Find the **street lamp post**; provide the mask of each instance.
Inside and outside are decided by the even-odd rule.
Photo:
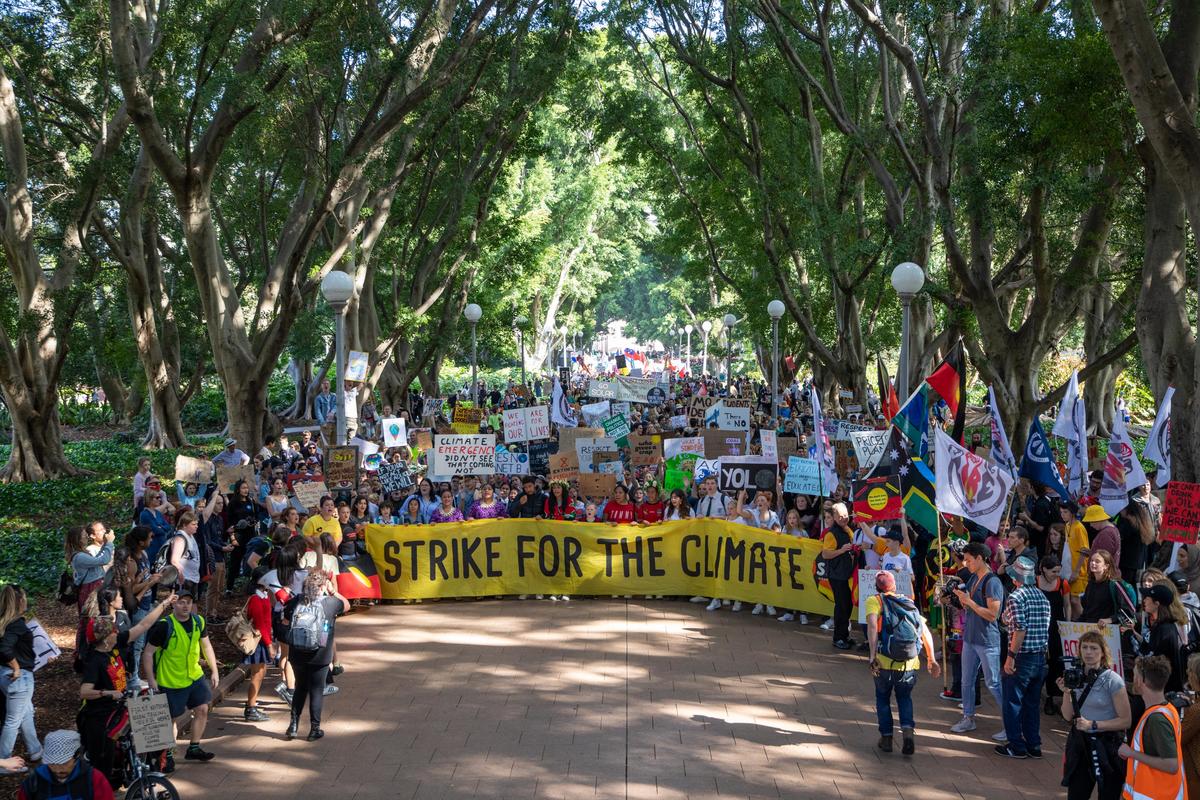
[[[909,385],[910,334],[911,302],[923,285],[925,276],[920,266],[911,262],[903,262],[895,267],[891,275],[891,282],[902,303],[902,340],[897,379],[901,398],[907,398],[910,390]]]
[[[729,394],[733,384],[732,376],[733,332],[734,326],[737,322],[737,318],[731,313],[727,313],[723,318],[723,321],[727,336],[727,394]]]
[[[692,371],[691,362],[691,355],[690,336],[695,327],[690,323],[689,323],[684,326],[684,328],[686,335],[686,356],[685,363],[687,372],[690,376]]]
[[[704,334],[703,355],[702,367],[700,371],[702,376],[706,373],[708,365],[708,348],[709,336],[713,326],[711,321],[705,319],[700,326]]]
[[[779,381],[779,322],[785,310],[783,302],[777,299],[768,304],[767,310],[772,322],[772,370],[771,415],[772,421],[778,409]]]
[[[566,325],[561,328],[562,344],[562,367],[568,367],[568,329]]]
[[[677,339],[676,358],[682,361],[683,351],[683,339],[684,331],[682,327],[676,328]]]
[[[470,324],[471,328],[471,333],[472,355],[471,359],[472,369],[472,378],[471,387],[469,395],[473,403],[477,401],[477,347],[476,326],[482,315],[482,309],[478,304],[470,303],[464,309],[464,315]]]
[[[335,339],[337,386],[336,436],[338,446],[346,444],[347,418],[345,407],[345,322],[344,315],[346,307],[354,292],[354,280],[347,272],[332,269],[322,280],[321,289],[323,295],[335,314]]]
[[[526,386],[526,370],[524,340],[524,328],[528,323],[529,319],[522,315],[517,317],[514,321],[519,340],[521,377],[521,384],[523,388]]]

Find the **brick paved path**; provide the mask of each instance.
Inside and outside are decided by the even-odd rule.
[[[1001,728],[991,699],[983,706],[980,728],[970,738],[946,733],[961,712],[934,697],[941,684],[923,673],[917,689],[917,756],[888,755],[877,752],[873,691],[864,655],[834,652],[824,631],[726,610],[709,614],[699,605],[668,601],[578,600],[567,603],[503,601],[428,603],[416,606],[383,606],[339,620],[337,637],[349,671],[338,680],[342,693],[326,699],[323,741],[283,741],[287,711],[272,693],[265,705],[273,720],[258,727],[240,719],[243,693],[216,711],[206,745],[219,755],[211,764],[181,763],[175,777],[183,797],[234,800],[282,798],[613,798],[982,798],[1059,797],[1063,722],[1044,725],[1044,761],[1015,761],[995,756],[989,736]]]

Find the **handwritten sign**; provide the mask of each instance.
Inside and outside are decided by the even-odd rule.
[[[888,431],[851,431],[850,436],[859,465],[868,469],[873,469],[878,462],[888,442]]]
[[[715,458],[746,455],[747,451],[744,433],[708,429],[703,431],[704,451],[707,458]]]
[[[869,597],[879,595],[876,586],[876,577],[882,570],[859,569],[857,572],[858,576],[858,620],[860,624],[866,624],[867,620],[866,602]],[[893,571],[892,572],[896,579],[896,593],[913,597],[912,573]]]
[[[777,441],[776,431],[772,429],[762,429],[760,432],[761,453],[763,457],[774,459],[778,461],[779,457]]]
[[[338,490],[357,486],[358,461],[360,453],[359,448],[355,446],[330,447],[326,454],[324,474],[327,485],[332,488]]]
[[[1077,622],[1059,621],[1058,625],[1062,646],[1063,655],[1080,659],[1079,640],[1084,633],[1091,631],[1098,631],[1105,639],[1112,657],[1112,668],[1124,677],[1121,651],[1120,630],[1117,625],[1107,625],[1102,629],[1098,624]]]
[[[387,418],[382,421],[384,440],[384,446],[388,448],[402,446],[406,446],[408,442],[406,424],[406,420],[402,418]]]
[[[589,498],[599,498],[611,496],[617,484],[617,476],[609,473],[596,473],[592,474],[580,474],[579,479],[580,493]]]
[[[26,624],[33,637],[34,664],[33,671],[36,672],[52,660],[60,655],[61,651],[55,644],[45,630],[36,619],[30,619]]]
[[[670,416],[669,424],[672,429],[677,430],[685,429],[688,425],[688,418],[686,414],[682,414],[678,415]]]
[[[211,462],[207,460],[183,455],[177,455],[175,463],[175,480],[184,484],[188,483],[205,484],[211,480],[212,466]]]
[[[232,487],[241,480],[245,480],[252,488],[257,485],[253,465],[248,464],[244,465],[217,466],[217,483],[223,493],[232,491]]]
[[[409,467],[405,464],[389,464],[380,464],[378,475],[383,491],[389,494],[393,492],[407,492],[413,487],[414,483]]]
[[[423,416],[435,416],[441,413],[444,402],[444,398],[425,398],[423,402],[422,413]]]
[[[710,476],[717,476],[720,471],[720,459],[696,459],[693,470],[693,480],[698,484]]]
[[[527,408],[506,409],[503,413],[504,443],[513,443],[550,438],[550,418],[548,406],[535,406]]]
[[[478,434],[470,435],[453,434],[435,436],[429,470],[435,475],[489,475],[495,473],[495,452],[496,438],[494,434]]]
[[[631,454],[631,463],[636,466],[657,464],[662,459],[662,438],[658,435],[631,435],[629,439]]]
[[[361,382],[366,380],[367,373],[369,362],[368,354],[365,352],[349,350],[346,368],[346,380]]]
[[[296,482],[292,488],[298,502],[305,508],[311,510],[318,508],[322,497],[330,493],[324,481],[313,481],[311,482]]]
[[[560,482],[565,482],[576,480],[580,477],[579,464],[577,457],[574,452],[566,453],[560,452],[548,456],[549,474],[551,481]]]
[[[549,458],[555,451],[556,445],[552,442],[541,441],[529,443],[528,449],[530,474],[543,475],[548,475],[550,470]]]
[[[576,448],[575,443],[578,439],[587,438],[601,437],[605,434],[603,428],[581,427],[573,428],[559,428],[559,452],[575,452]]]
[[[720,430],[745,432],[749,430],[750,420],[750,407],[730,407],[729,402],[724,402],[717,415],[717,426]]]
[[[513,475],[523,475],[530,474],[529,466],[530,460],[529,455],[525,453],[505,452],[496,452],[496,472],[500,474]]]
[[[138,754],[143,754],[175,747],[175,729],[166,695],[163,692],[129,698],[126,703],[135,749]]]
[[[483,418],[483,410],[478,408],[465,407],[460,404],[455,409],[451,428],[457,433],[466,434],[477,434]]]
[[[575,451],[581,472],[594,472],[592,454],[596,451],[616,449],[616,442],[610,438],[601,436],[599,437],[579,438],[575,440]]]
[[[428,450],[432,448],[432,431],[423,429],[416,431],[416,447],[422,450]]]
[[[1200,530],[1200,484],[1170,481],[1167,486],[1166,498],[1162,512],[1162,537],[1164,541],[1185,543],[1190,545],[1196,543],[1198,530]]]
[[[794,456],[789,456],[787,464],[787,470],[784,482],[784,491],[788,493],[814,495],[821,493],[821,487],[820,464],[816,460]]]
[[[594,425],[611,415],[611,401],[604,400],[580,406],[584,422],[588,425]]]

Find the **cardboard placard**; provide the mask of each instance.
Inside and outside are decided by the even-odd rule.
[[[759,431],[761,453],[763,457],[779,460],[776,431],[772,429],[763,429]]]
[[[252,488],[257,487],[255,472],[252,464],[231,466],[218,466],[216,470],[216,478],[219,489],[223,492],[230,492],[235,484],[241,480],[246,480]]]
[[[876,576],[883,570],[859,569],[857,573],[858,577],[858,620],[860,624],[866,624],[867,620],[866,602],[868,598],[878,595],[876,587]],[[891,570],[896,580],[895,593],[913,597],[912,581],[913,577],[912,573]]]
[[[621,461],[621,456],[619,450],[594,450],[592,454],[591,462],[593,467],[597,467],[601,464],[617,461]]]
[[[704,455],[708,458],[734,457],[747,455],[746,437],[744,433],[719,430],[707,429],[702,432],[704,443]]]
[[[755,403],[754,399],[746,398],[727,397],[721,400],[722,405],[726,408],[739,408],[752,409]]]
[[[718,476],[720,471],[720,459],[697,459],[694,464],[693,471],[693,481],[698,484],[710,476]]]
[[[526,409],[518,408],[514,409],[505,409],[503,413],[503,434],[505,443],[518,443],[528,441],[526,419],[527,421]]]
[[[1067,621],[1058,621],[1058,630],[1062,644],[1062,651],[1065,656],[1072,656],[1079,661],[1079,639],[1085,632],[1092,631],[1100,632],[1105,638],[1112,656],[1112,668],[1124,677],[1123,668],[1123,659],[1121,655],[1121,631],[1117,625],[1106,625],[1103,630],[1098,624]]]
[[[664,474],[663,488],[664,492],[668,493],[676,489],[686,490],[687,485],[691,475],[690,471],[686,470],[667,468]]]
[[[658,435],[630,435],[629,440],[631,455],[631,463],[635,466],[658,464],[662,457],[662,437]]]
[[[800,450],[798,441],[796,437],[789,435],[777,437],[777,459],[782,462],[787,460],[790,457],[799,454]],[[806,452],[801,455],[808,455]]]
[[[318,509],[321,498],[330,493],[324,481],[314,481],[310,482],[298,482],[291,486],[298,502],[305,508],[311,510]]]
[[[505,409],[503,416],[503,422],[505,443],[524,442],[534,440],[547,439],[550,435],[550,415],[548,406],[535,406],[527,408]]]
[[[384,446],[389,448],[400,446],[405,446],[408,444],[406,420],[402,418],[388,418],[382,420]]]
[[[579,487],[581,495],[590,498],[610,497],[617,484],[617,476],[609,473],[579,474]]]
[[[874,468],[888,443],[889,431],[852,431],[850,435],[855,455],[860,466],[864,466],[870,469]]]
[[[462,434],[478,434],[483,418],[483,410],[478,408],[464,406],[460,404],[455,407],[452,424],[453,431]]]
[[[550,456],[558,450],[555,442],[540,441],[529,443],[528,449],[530,474],[541,475],[548,475],[550,471],[549,462]]]
[[[570,452],[574,453],[576,450],[575,442],[581,438],[587,438],[604,437],[604,432],[603,428],[584,427],[577,427],[573,428],[559,428],[559,446],[558,448],[560,452]]]
[[[495,457],[496,461],[496,470],[497,474],[514,475],[523,475],[530,474],[529,464],[530,460],[528,453],[507,452],[497,452]]]
[[[496,438],[494,434],[453,434],[435,436],[429,464],[431,473],[441,476],[464,475],[489,475],[495,473],[495,452]]]
[[[724,402],[717,415],[717,425],[719,430],[745,432],[749,431],[750,417],[750,407],[730,407],[729,402]]]
[[[835,453],[835,469],[838,476],[844,476],[848,474],[855,473],[859,468],[859,462],[852,452],[851,443],[847,440],[845,441],[839,440],[833,442]]]
[[[366,380],[367,373],[369,362],[368,354],[365,352],[350,350],[348,356],[346,366],[346,380],[361,382]]]
[[[413,478],[409,468],[406,464],[381,464],[377,473],[384,493],[389,494],[394,491],[403,493],[411,490],[414,484]]]
[[[1195,544],[1197,540],[1197,533],[1200,528],[1200,484],[1171,481],[1167,484],[1166,499],[1162,509],[1162,537],[1165,541]]]
[[[580,438],[575,440],[575,451],[581,473],[594,472],[592,454],[597,451],[610,450],[616,449],[616,442],[609,438],[601,436],[598,437]]]
[[[211,480],[213,467],[212,463],[205,459],[181,455],[177,455],[175,463],[175,481],[183,483],[207,484]]]
[[[432,448],[432,431],[425,429],[416,431],[416,448],[423,450],[428,450]]]
[[[580,475],[578,460],[574,452],[560,452],[548,456],[548,469],[550,481],[565,482],[579,479]]]
[[[425,398],[423,402],[422,416],[435,416],[441,413],[444,403],[444,398]]]
[[[817,495],[821,493],[821,485],[820,464],[816,460],[794,456],[788,456],[787,469],[784,482],[784,491],[790,493],[812,495]]]
[[[586,404],[581,406],[581,410],[582,418],[585,424],[591,426],[597,425],[602,420],[611,415],[611,400],[603,400],[597,402]]]
[[[360,449],[355,446],[330,447],[326,453],[324,473],[326,483],[330,488],[338,490],[357,487],[358,467]]]
[[[174,721],[171,716],[166,693],[155,693],[129,698],[126,702],[135,750],[139,755],[175,747],[176,742]]]
[[[688,418],[687,414],[682,414],[678,415],[670,416],[669,425],[673,430],[680,430],[685,429],[688,425]]]

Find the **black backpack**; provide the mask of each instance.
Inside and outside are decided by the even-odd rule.
[[[920,648],[920,637],[921,621],[916,606],[909,597],[890,594],[880,594],[882,623],[879,652],[893,661],[906,662],[918,656]]]

